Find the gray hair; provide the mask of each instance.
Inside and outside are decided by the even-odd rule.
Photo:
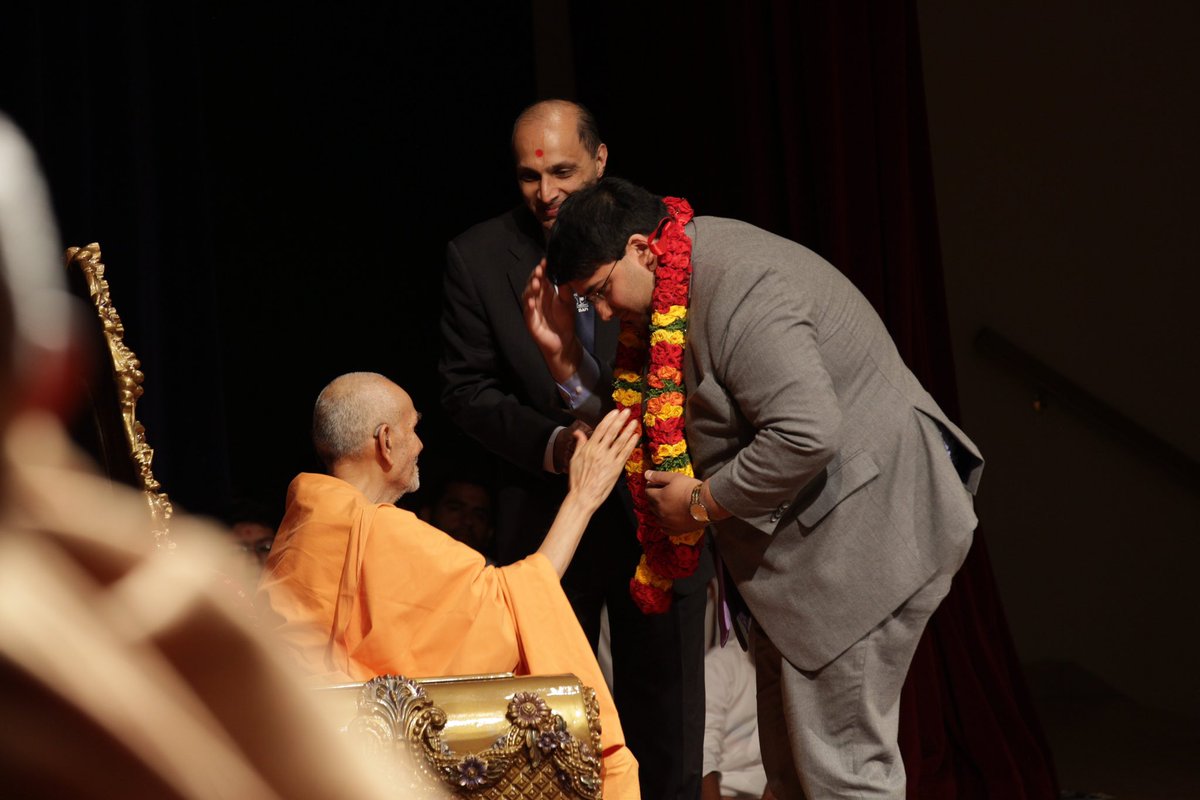
[[[368,372],[356,372],[342,375],[330,382],[320,393],[315,404],[313,416],[313,443],[318,455],[327,468],[344,459],[358,454],[369,445],[379,425],[385,422],[392,422],[399,413],[392,382],[380,374]]]

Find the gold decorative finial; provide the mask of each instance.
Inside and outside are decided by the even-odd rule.
[[[103,332],[113,363],[113,372],[124,429],[132,458],[136,466],[150,515],[155,546],[158,550],[170,551],[175,549],[175,542],[169,537],[169,522],[174,509],[152,473],[153,449],[147,444],[144,426],[136,419],[136,402],[142,395],[144,378],[139,361],[124,341],[124,326],[112,302],[98,243],[92,243],[82,247],[70,247],[66,253],[67,268],[77,265],[86,279],[90,295],[102,324]]]

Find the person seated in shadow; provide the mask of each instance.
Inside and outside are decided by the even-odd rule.
[[[320,680],[366,680],[385,673],[421,677],[512,672],[520,674],[573,673],[596,693],[602,724],[603,789],[605,798],[638,797],[637,762],[626,746],[613,703],[589,644],[560,585],[587,523],[611,490],[635,443],[637,424],[626,411],[614,412],[600,421],[589,440],[580,432],[569,472],[569,490],[538,551],[507,567],[489,567],[482,555],[394,504],[401,496],[419,489],[418,456],[423,447],[416,431],[419,415],[406,391],[380,374],[359,372],[338,377],[321,391],[314,408],[313,442],[329,474],[300,473],[288,489],[285,515],[259,586],[257,606],[306,672]]]
[[[156,555],[145,495],[98,476],[86,458],[70,443],[63,420],[77,400],[79,350],[72,321],[78,312],[64,286],[59,245],[45,189],[31,151],[16,128],[0,114],[0,710],[0,795],[17,798],[384,798],[397,793],[319,712],[280,660],[212,586],[212,569],[228,556],[228,534],[180,513],[170,521],[179,551]]]
[[[432,496],[432,503],[423,503],[417,515],[423,520],[485,556],[490,564],[495,564],[491,548],[493,525],[491,491],[483,480],[464,475],[453,475],[443,480]]]
[[[278,517],[270,511],[265,503],[250,498],[235,498],[223,519],[228,526],[239,549],[260,569],[267,561],[275,536]]]
[[[221,516],[221,520],[227,527],[232,546],[223,564],[218,566],[216,572],[220,584],[247,618],[257,625],[257,614],[253,606],[252,598],[273,542],[278,518],[272,514],[265,504],[255,500],[235,497]]]

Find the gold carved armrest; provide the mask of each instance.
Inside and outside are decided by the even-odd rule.
[[[67,269],[78,268],[98,317],[106,351],[111,361],[111,378],[114,383],[118,414],[123,431],[124,445],[132,464],[132,481],[144,494],[150,515],[151,527],[156,548],[171,551],[175,546],[169,535],[169,522],[173,512],[171,503],[153,474],[151,466],[153,451],[146,441],[145,429],[136,417],[136,401],[142,396],[144,376],[138,359],[124,341],[124,326],[113,304],[98,243],[92,243],[82,247],[70,247],[66,252]],[[95,420],[100,427],[110,424],[111,420]],[[102,441],[106,434],[100,433],[99,437]],[[111,444],[102,442],[102,447]],[[106,403],[95,410],[106,407]]]
[[[367,682],[317,690],[346,709],[351,693],[356,694],[356,715],[345,728],[349,735],[374,756],[395,759],[400,749],[412,757],[407,762],[417,774],[408,776],[407,781],[451,790],[454,794],[493,800],[509,799],[602,800],[599,709],[594,692],[572,675],[534,676],[489,675],[414,680],[389,674]]]

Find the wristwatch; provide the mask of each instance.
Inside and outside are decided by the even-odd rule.
[[[690,513],[693,519],[698,522],[707,524],[711,521],[709,513],[701,498],[701,491],[704,483],[699,483],[694,486],[691,494],[690,505]]]

